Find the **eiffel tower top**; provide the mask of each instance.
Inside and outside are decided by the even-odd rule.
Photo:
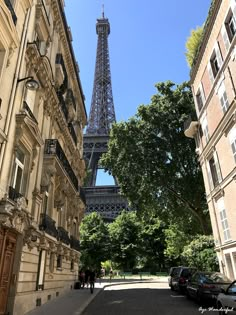
[[[109,20],[104,17],[104,7],[102,13],[102,18],[97,18],[96,28],[96,32],[98,36],[94,81],[92,98],[90,111],[86,133],[88,135],[109,135],[111,124],[116,121],[115,114],[113,99],[111,79],[110,65],[108,43],[108,36],[110,33],[110,27]]]

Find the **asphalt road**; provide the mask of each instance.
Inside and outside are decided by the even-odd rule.
[[[152,282],[146,282],[144,283],[136,283],[119,285],[115,285],[105,288],[105,290],[98,294],[94,300],[89,305],[83,313],[83,315],[160,315],[198,315],[202,314],[209,315],[218,314],[217,310],[210,310],[206,305],[201,309],[199,305],[193,301],[185,299],[186,297],[176,292],[172,292],[167,286],[166,283]]]

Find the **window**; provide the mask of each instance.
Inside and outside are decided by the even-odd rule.
[[[62,255],[58,255],[57,258],[57,269],[61,270],[62,268]]]
[[[225,23],[225,27],[228,37],[230,43],[231,43],[234,36],[236,32],[236,22],[235,18],[231,9],[230,9],[227,17]]]
[[[223,231],[224,239],[224,241],[226,241],[230,240],[231,236],[230,237],[230,232],[229,228],[228,223],[226,212],[226,211],[223,198],[220,198],[217,202],[217,207],[219,211],[220,217],[221,222]]]
[[[222,83],[219,88],[218,93],[219,97],[223,112],[225,113],[227,110],[229,106],[229,104],[226,92],[224,83]]]
[[[27,163],[27,159],[25,154],[22,150],[18,148],[16,152],[12,176],[12,180],[11,185],[15,190],[15,191],[24,195],[25,193],[27,177],[27,169],[26,167]]]
[[[205,101],[205,97],[203,89],[202,82],[199,87],[198,91],[196,95],[196,100],[199,112],[200,112],[203,106]]]
[[[207,120],[206,116],[202,121],[201,124],[202,128],[201,128],[206,140],[206,142],[208,142],[210,137],[209,132]]]
[[[220,69],[223,62],[221,54],[218,43],[218,41],[215,45],[214,51],[213,52],[209,63],[207,67],[208,69],[210,79],[211,83],[213,83],[215,78],[217,75]]]
[[[232,128],[229,134],[230,145],[231,145],[233,156],[236,163],[236,128],[234,128],[236,127]]]
[[[208,175],[210,184],[210,188],[213,189],[219,184],[222,180],[221,172],[218,160],[218,157],[216,152],[214,152],[212,156],[208,161],[207,167],[208,171]]]
[[[44,276],[45,272],[46,258],[46,250],[41,250],[39,256],[39,263],[38,272],[37,281],[37,285],[36,289],[39,290],[43,290],[44,288]]]

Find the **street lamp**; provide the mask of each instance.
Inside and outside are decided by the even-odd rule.
[[[35,80],[32,76],[30,76],[20,79],[17,80],[17,83],[27,80],[25,84],[26,88],[30,90],[35,91],[39,88],[39,82]]]

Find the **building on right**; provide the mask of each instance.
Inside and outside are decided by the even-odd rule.
[[[219,260],[220,270],[231,279],[236,279],[236,45],[236,0],[213,0],[209,12],[204,28],[201,42],[191,70],[191,83],[197,115],[197,121],[190,119],[185,127],[185,134],[187,137],[194,138],[196,143],[196,152],[198,155],[204,179],[207,200],[211,221],[215,243],[215,248]]]

